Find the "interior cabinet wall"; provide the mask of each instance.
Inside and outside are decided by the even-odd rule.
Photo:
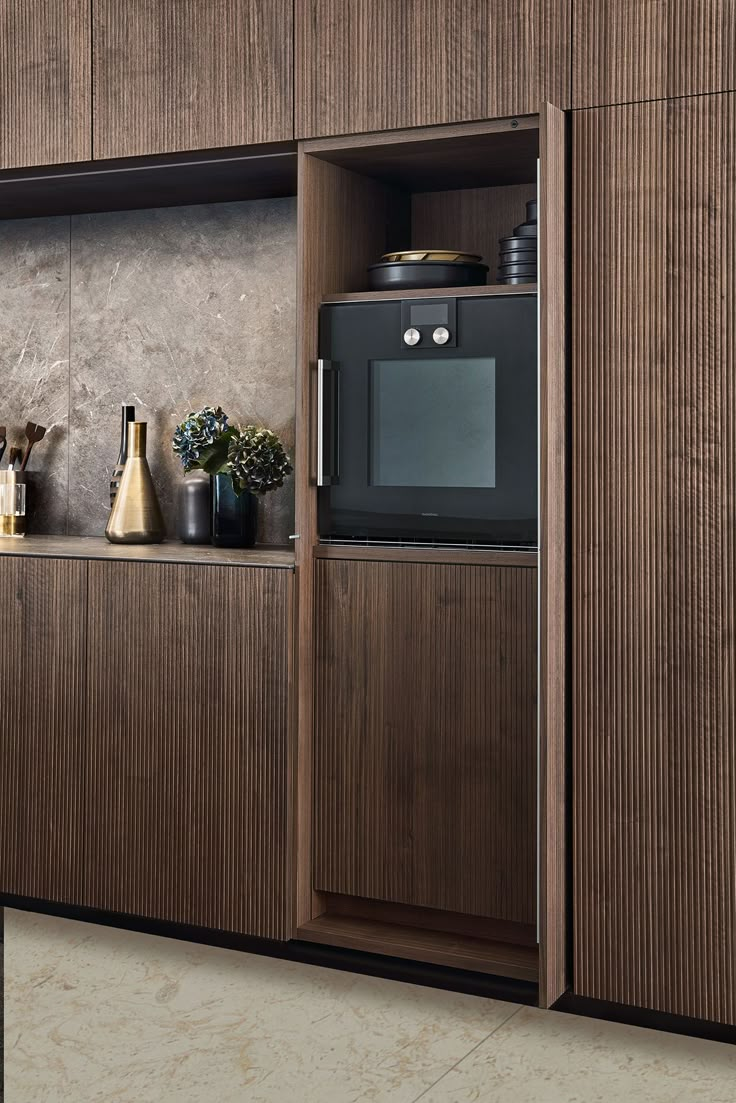
[[[573,107],[579,108],[732,90],[736,87],[736,0],[574,0],[573,43]]]
[[[0,672],[0,698],[3,714],[0,742],[0,891],[70,903],[80,899],[84,860],[81,815],[84,799],[84,715],[86,636],[86,565],[72,560],[47,561],[3,556],[0,560],[0,601],[6,633]]]
[[[290,0],[132,0],[94,0],[94,155],[99,158],[121,157],[285,140],[293,137],[293,14]]]
[[[536,568],[320,561],[316,562],[316,727],[315,736],[316,834],[314,886],[318,890],[531,924],[536,922]]]
[[[88,0],[0,0],[0,169],[87,160],[91,155],[91,38]]]
[[[723,1022],[736,1023],[736,616],[732,590],[736,569],[736,434],[733,411],[736,406],[736,230],[732,216],[736,199],[736,94],[658,102],[575,113],[573,124],[572,568],[575,990],[583,995]]]
[[[569,98],[569,58],[570,8],[568,0],[416,0],[398,5],[393,0],[296,0],[296,138],[363,132],[535,113],[544,98],[565,108]]]

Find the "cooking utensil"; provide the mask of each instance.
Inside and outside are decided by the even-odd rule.
[[[11,447],[9,453],[9,461],[8,466],[10,470],[14,469],[16,460],[20,459],[22,456],[22,449],[19,447]]]
[[[35,423],[28,422],[25,429],[26,438],[28,442],[23,457],[20,470],[25,471],[29,460],[33,445],[43,439],[46,432],[46,428]]]
[[[477,262],[418,260],[383,262],[369,266],[368,271],[370,287],[375,290],[398,290],[427,288],[462,287],[486,284],[488,266]]]
[[[482,256],[458,251],[442,250],[405,250],[384,254],[381,259],[383,262],[432,261],[444,261],[468,263],[478,263],[482,261]]]
[[[0,426],[0,461],[2,460],[7,444],[6,436],[7,432],[6,426]]]

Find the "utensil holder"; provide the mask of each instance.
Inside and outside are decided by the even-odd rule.
[[[0,537],[24,537],[26,532],[26,473],[12,470],[0,470]]]

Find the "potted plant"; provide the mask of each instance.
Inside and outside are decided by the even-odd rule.
[[[206,407],[197,413],[192,413],[174,430],[173,451],[180,458],[185,472],[201,471],[211,478],[211,540],[217,546],[250,547],[255,546],[257,531],[258,498],[283,485],[286,477],[293,469],[279,437],[270,429],[257,425],[233,426],[220,407]]]

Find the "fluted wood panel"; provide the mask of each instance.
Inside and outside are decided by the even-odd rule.
[[[732,90],[736,87],[736,0],[574,0],[573,43],[573,107],[585,107]]]
[[[584,112],[574,116],[573,259],[573,525],[574,889],[575,991],[584,995],[729,1023],[736,1022],[736,622],[734,609],[736,486],[736,284],[736,95],[721,95]]]
[[[30,562],[18,556],[0,560],[0,607],[3,613],[4,643],[0,674],[1,727],[0,744],[0,891],[70,903],[80,899],[84,836],[81,816],[84,802],[83,742],[86,635],[85,608],[87,567],[85,563],[55,560]]]
[[[120,0],[94,0],[94,157],[107,158],[285,140],[293,137],[293,13],[291,0]]]
[[[88,0],[0,0],[0,168],[73,162],[91,157],[91,38]]]
[[[415,0],[398,4],[391,0],[296,0],[296,137],[307,137],[360,132],[535,113],[541,100],[548,99],[564,108],[569,101],[569,0]]]
[[[89,638],[87,872],[83,903],[95,907],[274,938],[288,938],[291,932],[291,869],[288,758],[288,684],[290,665],[290,610],[292,573],[276,569],[94,562],[89,564]]]
[[[316,562],[315,887],[320,890],[526,923],[536,922],[536,569],[337,561]]]

